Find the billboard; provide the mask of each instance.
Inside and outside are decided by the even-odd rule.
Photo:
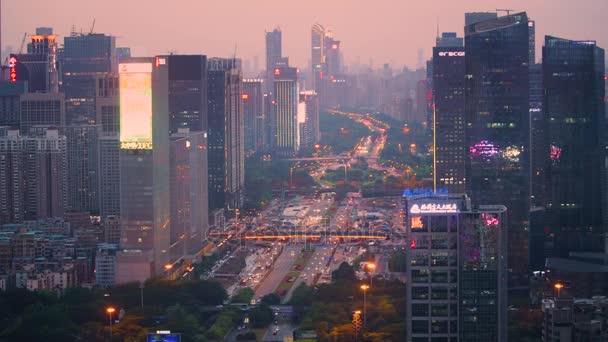
[[[181,335],[176,333],[158,333],[154,334],[148,334],[147,337],[147,342],[180,342],[181,340]]]
[[[152,149],[152,63],[125,63],[119,65],[119,83],[120,105],[120,137],[121,149]]]

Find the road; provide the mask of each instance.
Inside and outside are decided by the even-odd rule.
[[[262,282],[255,290],[256,298],[260,298],[267,294],[272,293],[283,280],[297,258],[302,247],[297,245],[287,245],[277,260],[275,261],[274,266],[271,271]]]

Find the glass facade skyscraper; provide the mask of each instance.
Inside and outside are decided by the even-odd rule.
[[[529,155],[529,21],[526,13],[523,12],[475,23],[465,27],[465,101],[466,147],[468,154],[466,160],[467,190],[474,204],[480,203],[505,205],[509,210],[509,267],[515,274],[522,275],[528,273],[528,231],[530,206],[529,169],[530,160]]]
[[[601,252],[604,248],[606,198],[605,194],[606,160],[604,148],[605,140],[605,105],[604,101],[605,91],[604,75],[605,71],[604,50],[598,47],[594,41],[575,41],[554,37],[547,35],[543,49],[544,113],[547,144],[544,148],[546,158],[547,224],[554,238],[553,244],[553,257],[568,257],[570,252]]]

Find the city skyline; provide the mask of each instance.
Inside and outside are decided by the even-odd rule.
[[[437,33],[437,25],[440,32],[454,31],[462,35],[464,24],[463,12],[492,11],[498,8],[511,8],[514,12],[525,11],[537,22],[536,43],[538,61],[544,35],[549,34],[583,40],[595,39],[601,47],[608,45],[608,38],[605,34],[608,25],[602,19],[604,10],[608,10],[608,2],[601,0],[585,0],[574,2],[567,0],[536,0],[488,1],[468,0],[451,3],[435,0],[412,4],[394,0],[381,0],[374,2],[374,12],[345,0],[337,0],[327,3],[320,0],[313,0],[310,6],[300,7],[276,0],[237,3],[233,2],[215,2],[173,9],[172,15],[167,16],[165,9],[146,8],[147,20],[132,25],[142,7],[140,1],[121,3],[122,9],[117,11],[119,1],[110,0],[101,4],[80,2],[73,0],[59,0],[52,3],[40,3],[33,0],[25,0],[17,2],[5,2],[3,7],[2,50],[4,57],[9,51],[18,52],[23,32],[32,33],[36,27],[45,26],[53,27],[60,38],[67,37],[74,26],[76,32],[88,33],[95,19],[93,31],[117,36],[117,46],[131,46],[135,56],[148,56],[173,52],[179,54],[204,54],[208,56],[231,56],[235,50],[238,57],[249,60],[257,56],[262,69],[265,56],[263,33],[279,26],[283,32],[283,55],[289,56],[295,66],[308,69],[310,57],[310,27],[318,22],[330,29],[342,42],[346,65],[369,63],[372,59],[376,68],[387,62],[396,67],[407,65],[410,69],[419,66],[418,50],[423,49],[423,62],[431,56],[431,48]],[[239,24],[232,27],[221,25],[221,16],[204,13],[232,12]],[[382,46],[370,52],[369,45],[376,42],[379,35],[383,37]],[[12,13],[28,13],[28,16],[12,15]],[[193,29],[192,22],[199,23],[198,29]],[[319,6],[323,6],[324,11],[315,11]]]

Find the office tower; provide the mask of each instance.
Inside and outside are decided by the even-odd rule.
[[[0,223],[15,223],[49,217],[61,217],[67,204],[67,182],[66,139],[55,129],[38,128],[28,136],[21,136],[17,130],[11,130],[3,129],[0,133],[0,185],[2,189],[0,197]]]
[[[548,227],[554,235],[554,248],[552,256],[564,258],[569,257],[570,252],[600,252],[604,250],[605,236],[605,184],[606,170],[604,146],[605,133],[604,100],[605,93],[604,74],[605,69],[604,50],[598,47],[594,41],[574,41],[546,35],[543,51],[544,109],[547,147],[544,149],[550,154],[546,169],[547,211]]]
[[[325,28],[319,24],[312,25],[311,34],[311,67],[313,74],[312,80],[314,88],[318,93],[322,85],[322,81],[324,78],[324,71],[326,74],[326,67],[325,63],[326,58],[325,51],[326,45],[325,41],[326,35]]]
[[[493,20],[497,18],[497,13],[495,12],[471,12],[469,13],[465,13],[465,27],[479,22]]]
[[[432,128],[435,133],[433,137],[435,145],[434,175],[436,188],[445,189],[450,193],[464,193],[466,188],[465,167],[465,160],[467,156],[467,146],[465,140],[465,100],[464,96],[465,78],[465,52],[462,38],[458,38],[455,33],[444,33],[441,38],[437,37],[437,46],[433,48],[432,68],[434,104],[434,116],[430,123],[435,122]]]
[[[407,299],[406,320],[408,335],[405,341],[429,341],[433,340],[466,341],[507,341],[507,316],[506,279],[507,230],[506,217],[507,208],[503,206],[472,206],[466,195],[451,195],[423,194],[413,196],[405,191],[405,223],[407,240],[410,245],[406,257],[408,268],[406,289]]]
[[[65,126],[66,120],[64,101],[64,95],[60,93],[28,93],[21,95],[20,100],[21,113],[20,118],[20,128],[21,134],[25,135],[29,134],[31,129],[35,126]]]
[[[264,123],[265,117],[264,104],[263,81],[262,79],[243,79],[243,92],[242,96],[243,100],[244,116],[244,143],[246,151],[262,151],[264,148]]]
[[[101,125],[74,125],[61,128],[61,133],[66,137],[67,157],[68,205],[66,210],[74,212],[87,212],[93,215],[99,215],[99,197],[100,189],[99,187],[100,167],[108,167],[99,163],[99,139],[101,131]]]
[[[67,123],[70,124],[76,121],[90,123],[96,120],[95,106],[96,77],[116,71],[115,42],[115,37],[95,33],[85,34],[72,33],[72,35],[64,38],[64,47],[61,58],[62,84],[62,90],[65,94]]]
[[[265,91],[269,93],[272,89],[273,72],[275,68],[277,63],[281,60],[282,56],[282,32],[280,28],[276,28],[272,31],[265,33],[266,45],[266,87]]]
[[[233,209],[241,206],[243,201],[244,171],[244,133],[242,87],[240,60],[236,59],[210,58],[208,64],[208,99],[209,103],[208,110],[208,130],[209,200],[210,210],[228,207]]]
[[[302,148],[311,148],[321,140],[319,116],[319,99],[315,91],[301,91],[299,97],[299,102],[305,104],[304,122],[300,124],[300,144]]]
[[[274,143],[274,133],[275,129],[273,127],[274,122],[273,115],[274,106],[272,93],[265,93],[263,97],[263,103],[265,112],[264,121],[264,152],[271,151]]]
[[[273,94],[274,98],[273,119],[273,127],[275,128],[273,150],[285,156],[294,155],[299,149],[299,129],[297,116],[299,99],[298,95],[297,72],[297,68],[276,68],[274,72],[274,89]]]
[[[193,131],[207,131],[207,58],[203,55],[170,55],[165,57],[169,65],[169,116],[170,132],[175,133],[182,128],[187,128]]]
[[[465,26],[465,62],[466,66],[465,83],[465,109],[466,139],[469,155],[466,159],[467,190],[475,204],[480,203],[505,205],[509,210],[509,268],[516,275],[526,274],[528,270],[528,228],[530,204],[529,143],[529,29],[527,14],[523,12]]]
[[[57,36],[53,32],[51,28],[36,28],[36,34],[29,36],[30,41],[27,46],[27,53],[11,54],[9,58],[10,77],[10,81],[28,81],[29,92],[57,92],[58,88],[57,53]]]
[[[119,99],[119,83],[117,74],[105,74],[96,76],[95,107],[96,118],[95,123],[102,126],[102,133],[107,134],[118,134],[120,126]]]
[[[328,35],[325,40],[325,54],[327,66],[327,72],[330,77],[338,75],[342,72],[340,62],[340,41],[334,39],[330,31]]]
[[[118,245],[114,243],[104,243],[98,245],[97,248],[95,258],[95,285],[102,287],[108,287],[116,285],[116,256],[118,249]]]
[[[120,195],[121,247],[128,251],[119,252],[118,282],[145,280],[154,274],[161,275],[165,265],[171,261],[169,256],[170,228],[169,148],[168,87],[168,64],[164,56],[154,58],[134,58],[119,65],[120,103]],[[152,260],[154,273],[147,272],[150,260]],[[136,268],[143,273],[136,273]]]
[[[118,134],[102,134],[99,138],[99,210],[102,220],[110,216],[120,216],[120,165],[119,161],[120,149],[120,139]]]
[[[531,174],[531,203],[533,207],[540,207],[546,205],[545,190],[545,171],[547,156],[547,149],[544,137],[545,125],[543,110],[544,93],[542,64],[530,64],[530,106],[529,110],[530,114],[530,132]]]
[[[15,82],[0,81],[0,127],[7,127],[17,129],[20,127],[20,95],[27,93],[27,82],[23,81]]]
[[[202,243],[208,228],[208,205],[207,151],[206,132],[190,131],[186,128],[180,128],[178,132],[171,135],[170,172],[171,210],[171,256],[174,260],[189,254],[195,255],[202,247]]]
[[[113,215],[109,215],[109,216],[102,218],[101,224],[103,229],[103,242],[108,243],[119,245],[120,241],[121,234],[120,223],[119,217]]]

